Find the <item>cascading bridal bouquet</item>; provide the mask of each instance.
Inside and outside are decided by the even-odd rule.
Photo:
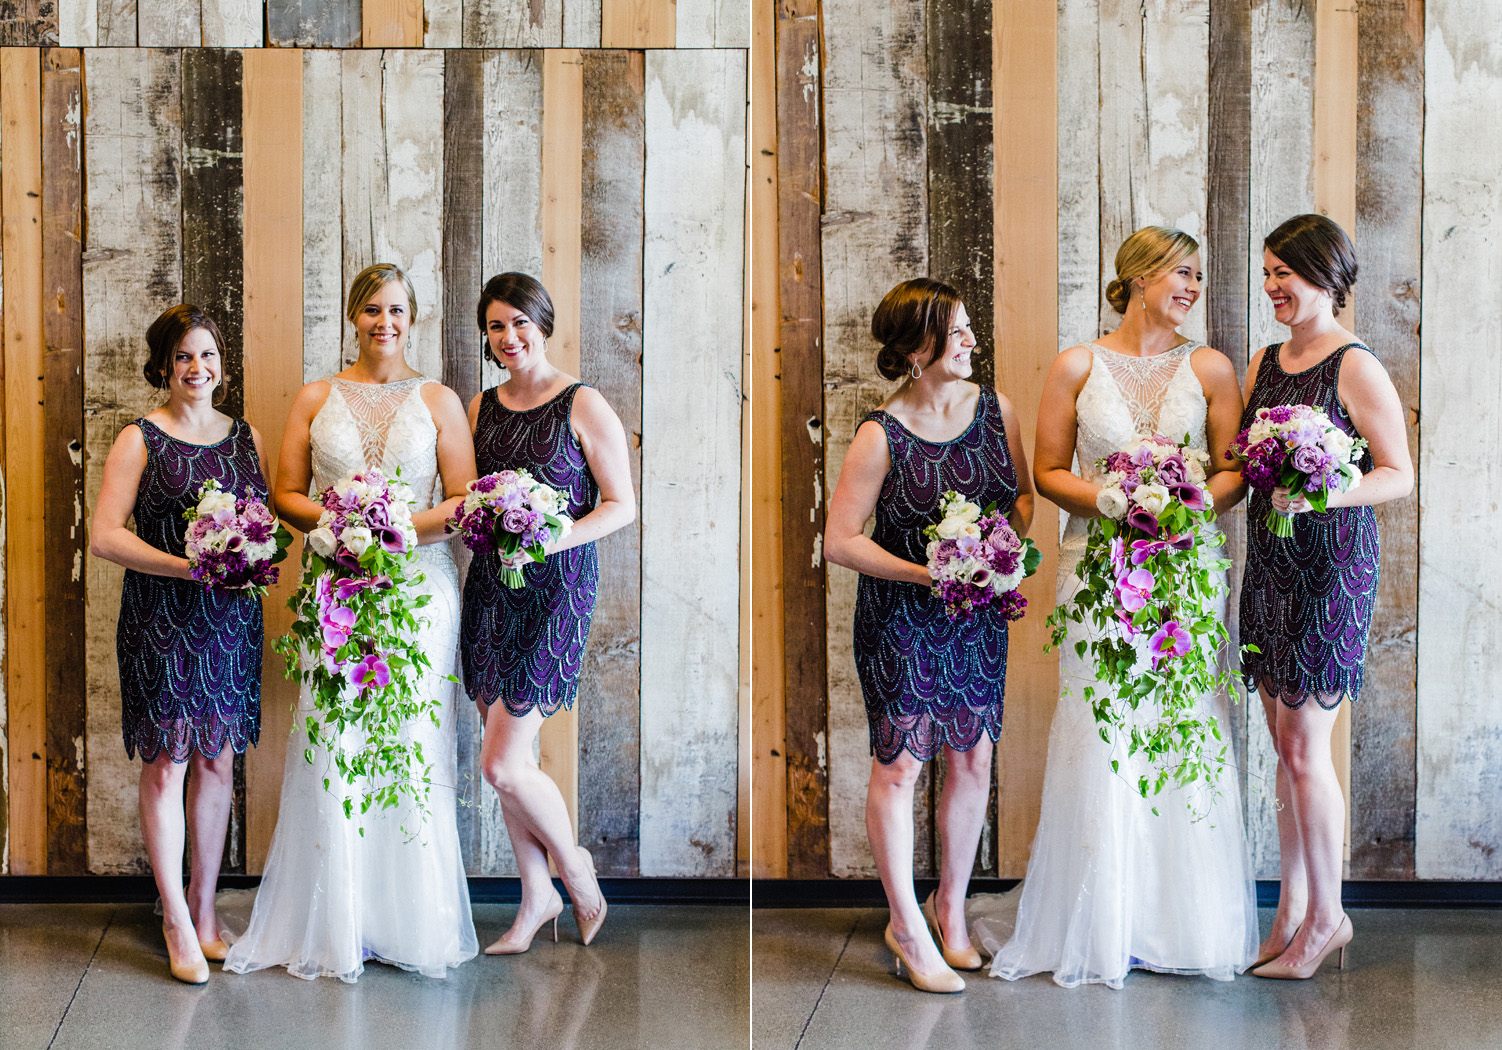
[[[1218,656],[1230,639],[1216,608],[1228,589],[1218,574],[1231,564],[1216,551],[1225,541],[1220,532],[1205,528],[1214,521],[1213,500],[1205,484],[1208,455],[1159,435],[1140,440],[1096,464],[1104,474],[1096,502],[1102,516],[1090,520],[1085,552],[1077,570],[1083,585],[1049,616],[1053,649],[1065,643],[1069,623],[1084,625],[1088,638],[1075,643],[1075,653],[1093,665],[1096,684],[1082,689],[1105,742],[1112,746],[1112,769],[1121,774],[1121,746],[1128,758],[1141,754],[1145,762],[1134,787],[1145,799],[1170,785],[1206,784],[1213,798],[1227,754],[1216,719],[1195,710],[1199,698],[1231,686],[1231,673],[1218,671]]]
[[[424,716],[439,724],[439,705],[418,695],[417,682],[431,664],[418,639],[423,620],[417,612],[431,597],[410,593],[423,576],[415,569],[417,535],[411,519],[412,493],[407,486],[375,469],[349,475],[320,494],[323,509],[317,527],[308,533],[306,565],[302,583],[288,605],[299,615],[290,634],[276,643],[287,662],[287,674],[309,688],[315,713],[306,722],[309,745],[303,757],[312,764],[316,747],[326,751],[340,779],[359,793],[359,813],[395,807],[405,795],[422,815],[426,810],[431,775],[419,742],[401,739],[403,727]],[[354,797],[343,799],[346,818],[354,816]],[[324,776],[324,790],[330,790],[331,778]]]
[[[1367,443],[1365,439],[1354,438],[1334,425],[1322,409],[1302,404],[1258,408],[1255,422],[1236,436],[1225,456],[1229,460],[1241,460],[1243,477],[1251,488],[1266,492],[1283,485],[1293,494],[1302,493],[1316,512],[1326,511],[1330,492],[1352,490],[1360,484],[1361,474],[1355,465]],[[1265,519],[1266,528],[1274,535],[1283,539],[1293,535],[1293,516],[1270,508]]]
[[[933,592],[945,602],[945,610],[950,619],[973,619],[980,610],[990,608],[1009,622],[1021,618],[1027,603],[1016,590],[1024,579],[1034,573],[1042,557],[1031,540],[1019,538],[994,503],[983,509],[954,491],[946,491],[940,499],[941,521],[925,528],[927,567],[934,581]]]
[[[526,470],[503,470],[479,478],[468,485],[468,494],[448,525],[449,533],[460,535],[468,549],[477,554],[499,553],[510,558],[520,552],[535,562],[544,561],[544,545],[566,537],[574,523],[567,513],[567,495],[538,481]],[[500,578],[509,588],[520,588],[525,585],[521,568],[501,569]]]
[[[259,598],[279,579],[279,571],[275,566],[283,560],[292,541],[291,533],[260,499],[238,499],[233,492],[223,490],[215,479],[208,479],[199,489],[197,503],[183,513],[187,526],[185,542],[191,577],[210,590],[241,591]]]

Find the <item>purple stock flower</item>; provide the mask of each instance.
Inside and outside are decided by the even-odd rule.
[[[1192,644],[1189,634],[1175,620],[1168,620],[1154,633],[1149,641],[1149,651],[1151,655],[1152,666],[1155,670],[1166,659],[1181,657],[1189,652]]]
[[[1267,410],[1267,417],[1270,422],[1277,424],[1282,424],[1287,422],[1292,418],[1294,413],[1292,406],[1284,405],[1275,406]]]

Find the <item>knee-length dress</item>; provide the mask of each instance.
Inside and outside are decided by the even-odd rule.
[[[122,701],[122,730],[126,753],[150,763],[166,752],[174,762],[186,761],[194,751],[208,758],[217,757],[226,745],[241,754],[259,739],[263,628],[262,607],[259,597],[208,589],[198,581],[125,570],[117,632],[117,653]],[[267,499],[268,492],[249,424],[236,419],[224,440],[205,446],[176,439],[145,418],[134,420],[144,439],[148,455],[133,510],[137,535],[151,546],[180,557],[185,556],[186,510],[197,503],[200,486],[211,479],[240,498]]]
[[[1261,649],[1243,656],[1242,669],[1249,686],[1265,685],[1290,706],[1301,706],[1310,695],[1323,706],[1336,707],[1344,694],[1356,701],[1363,681],[1365,655],[1379,578],[1380,545],[1375,513],[1371,506],[1342,507],[1293,515],[1293,536],[1278,539],[1263,525],[1272,500],[1269,493],[1252,491],[1247,516],[1247,555],[1240,609],[1241,643]],[[1284,372],[1280,362],[1281,344],[1265,349],[1241,425],[1249,426],[1259,408],[1300,403],[1323,409],[1336,426],[1353,436],[1360,437],[1337,394],[1340,365],[1348,349],[1361,343],[1343,345],[1322,362],[1295,374]],[[1373,469],[1370,454],[1364,452],[1358,467],[1365,473]]]
[[[1008,637],[1007,624],[1001,617],[982,614],[971,620],[949,620],[942,601],[924,585],[860,575],[854,623],[854,655],[868,717],[872,752],[885,764],[895,760],[904,748],[921,761],[932,759],[945,744],[961,752],[974,748],[984,734],[995,742],[1001,733]],[[879,423],[885,432],[892,464],[878,495],[872,539],[885,550],[910,562],[926,563],[924,527],[937,522],[940,496],[949,489],[984,507],[994,502],[1001,513],[1009,512],[1017,500],[1018,484],[998,397],[992,388],[981,386],[974,420],[961,435],[947,442],[931,442],[908,431],[893,415],[879,409],[865,418]]]
[[[474,557],[464,588],[461,630],[461,660],[466,690],[471,698],[491,704],[499,700],[511,714],[520,717],[536,707],[547,717],[561,708],[572,709],[597,594],[599,557],[592,541],[523,565],[524,587],[514,589],[501,582],[501,557],[495,553]],[[474,438],[478,471],[482,476],[507,469],[528,471],[535,478],[567,495],[567,513],[576,521],[596,505],[599,491],[578,439],[570,427],[572,404],[582,384],[577,382],[543,404],[520,412],[502,405],[494,387],[482,395]]]

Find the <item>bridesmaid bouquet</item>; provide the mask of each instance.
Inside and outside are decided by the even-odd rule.
[[[1225,458],[1243,461],[1242,474],[1250,488],[1268,492],[1280,486],[1303,494],[1315,511],[1325,512],[1330,491],[1345,491],[1357,487],[1362,476],[1355,463],[1368,442],[1351,436],[1334,425],[1322,409],[1302,404],[1258,408],[1255,422],[1235,437]],[[1293,535],[1293,516],[1270,508],[1264,522],[1274,536],[1287,538]]]
[[[538,481],[526,470],[504,470],[481,477],[469,484],[468,494],[448,526],[450,533],[460,535],[468,548],[477,555],[498,552],[507,558],[522,552],[534,562],[543,562],[545,544],[565,537],[572,528],[572,520],[566,513],[567,495]],[[511,588],[524,587],[522,569],[506,567],[500,573],[501,581]]]
[[[1083,585],[1051,614],[1052,649],[1064,644],[1070,622],[1084,625],[1090,637],[1075,644],[1076,655],[1092,662],[1097,683],[1082,690],[1105,741],[1113,747],[1112,769],[1120,774],[1119,748],[1124,745],[1127,758],[1143,754],[1146,765],[1135,786],[1144,799],[1172,783],[1181,787],[1201,780],[1214,792],[1227,754],[1216,719],[1196,712],[1198,698],[1230,686],[1231,676],[1218,670],[1217,656],[1230,639],[1217,608],[1227,588],[1215,574],[1231,564],[1216,551],[1225,537],[1204,527],[1214,522],[1213,499],[1205,484],[1208,454],[1158,435],[1140,440],[1096,464],[1103,473],[1097,505],[1103,516],[1092,519],[1078,573]]]
[[[260,599],[279,577],[278,563],[285,559],[293,536],[262,501],[254,499],[239,499],[231,492],[223,490],[215,479],[209,479],[198,489],[198,502],[183,513],[187,523],[186,552],[192,578],[203,583],[207,590],[242,591]]]
[[[980,609],[992,608],[1008,622],[1021,618],[1027,604],[1017,590],[1023,579],[1035,572],[1042,556],[1030,540],[1019,538],[994,503],[983,509],[953,491],[946,491],[940,499],[941,521],[925,528],[927,565],[930,576],[934,579],[933,593],[944,601],[946,615],[952,620],[972,620]]]
[[[375,469],[349,475],[321,493],[322,515],[308,537],[303,583],[288,604],[299,615],[290,634],[276,643],[287,662],[287,675],[309,687],[315,714],[306,723],[309,745],[303,756],[312,764],[315,746],[327,750],[340,779],[351,788],[361,783],[360,812],[395,807],[404,794],[424,813],[431,775],[419,745],[401,738],[402,727],[423,716],[438,724],[439,708],[419,694],[417,682],[431,664],[419,641],[420,609],[430,597],[409,592],[423,577],[416,569],[417,535],[412,522],[412,493],[407,486]],[[353,818],[354,797],[344,798],[345,817]]]

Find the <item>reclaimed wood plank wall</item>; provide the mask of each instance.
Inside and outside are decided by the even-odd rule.
[[[1290,214],[1321,209],[1348,227],[1362,261],[1354,323],[1386,365],[1405,405],[1420,494],[1382,508],[1383,582],[1369,656],[1369,684],[1349,728],[1349,875],[1354,878],[1502,878],[1501,727],[1486,684],[1497,672],[1488,572],[1471,556],[1486,522],[1468,503],[1478,421],[1493,419],[1501,395],[1491,352],[1500,322],[1493,280],[1438,282],[1423,296],[1422,272],[1495,274],[1502,212],[1491,177],[1502,158],[1497,31],[1452,0],[1154,2],[1071,0],[952,9],[941,0],[875,5],[842,0],[756,4],[756,67],[775,69],[776,122],[763,147],[772,151],[777,213],[760,212],[753,238],[775,251],[777,328],[767,347],[779,439],[754,470],[779,470],[781,608],[755,646],[756,725],[774,733],[757,747],[758,769],[783,770],[785,805],[752,859],[758,876],[869,875],[861,808],[870,753],[849,651],[854,575],[818,559],[822,511],[855,425],[890,389],[876,378],[867,324],[876,301],[895,281],[929,271],[965,286],[971,313],[995,318],[990,373],[1018,405],[1028,444],[1042,374],[1055,352],[1115,325],[1101,293],[1120,239],[1148,221],[1178,224],[1200,237],[1207,279],[1204,302],[1184,330],[1223,349],[1241,373],[1255,350],[1282,337],[1262,294],[1262,237]],[[1005,732],[999,750],[995,854],[985,849],[978,869],[1022,876],[1035,824],[1058,666],[1042,654],[1039,624],[1052,599],[1052,566],[1047,560],[1028,618],[1014,630]],[[1239,706],[1231,728],[1258,876],[1277,875],[1271,752],[1260,703]],[[1042,502],[1032,534],[1051,558],[1056,546],[1057,511]],[[955,201],[970,209],[959,246],[952,237]],[[932,871],[933,845],[919,842],[918,872]],[[987,156],[976,147],[982,123],[995,146]],[[989,207],[994,223],[979,231],[974,209]],[[995,174],[978,187],[972,173],[988,164]]]
[[[468,397],[505,376],[483,360],[472,308],[484,278],[508,268],[543,276],[560,310],[554,356],[604,392],[626,425],[641,504],[638,524],[601,541],[602,590],[576,718],[549,727],[540,756],[578,805],[579,832],[605,875],[734,876],[738,862],[741,461],[747,69],[744,49],[608,50],[57,48],[0,51],[0,269],[4,298],[4,571],[6,611],[0,834],[8,873],[139,873],[146,869],[135,807],[138,767],[121,749],[114,637],[122,571],[82,552],[104,457],[120,428],[158,402],[140,374],[144,329],[163,307],[189,299],[207,307],[226,332],[227,411],[249,417],[275,451],[287,409],[302,383],[339,370],[352,354],[341,298],[350,276],[374,260],[396,261],[413,277],[421,309],[409,341],[410,361]],[[293,693],[267,647],[262,743],[242,761],[227,869],[258,873],[274,829]],[[470,873],[501,876],[514,870],[498,807],[477,772],[479,725],[469,704],[459,703],[461,835]],[[269,640],[287,628],[291,574],[267,601]]]

